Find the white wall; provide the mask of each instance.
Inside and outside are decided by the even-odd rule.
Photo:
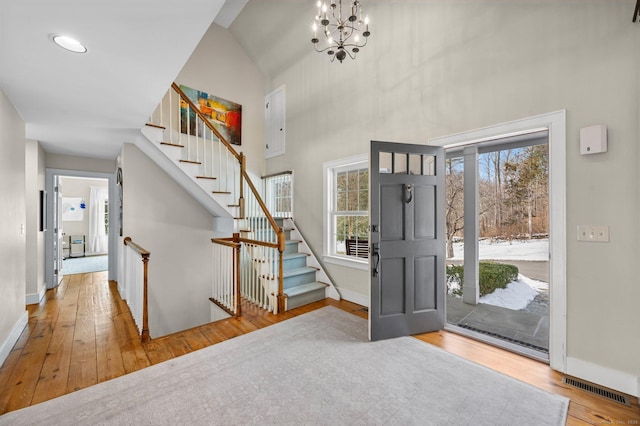
[[[68,177],[61,177],[62,197],[83,198],[86,204],[82,221],[63,221],[63,231],[65,235],[85,235],[86,241],[89,242],[89,211],[91,186],[108,188],[108,180],[104,179],[95,179]]]
[[[46,167],[53,169],[70,170],[85,171],[101,173],[113,173],[116,169],[116,163],[115,159],[105,159],[82,157],[52,153],[47,153],[46,158]]]
[[[125,144],[121,155],[124,197],[123,236],[127,236],[150,252],[149,269],[149,330],[153,338],[210,322],[210,301],[212,280],[211,261],[212,250],[211,245],[213,217],[181,187],[134,145]]]
[[[26,267],[26,304],[38,303],[43,295],[46,288],[45,277],[45,232],[40,231],[40,191],[45,189],[45,169],[46,153],[37,141],[27,140],[25,147],[25,186],[26,216],[26,258],[30,259]]]
[[[630,0],[607,0],[542,2],[470,0],[466,1],[367,2],[367,12],[371,18],[371,39],[355,61],[329,63],[327,56],[313,52],[310,42],[306,52],[291,60],[285,47],[272,38],[265,40],[264,57],[255,57],[256,63],[269,65],[274,52],[283,52],[282,67],[269,76],[270,90],[286,84],[287,101],[287,154],[267,161],[266,173],[295,169],[295,219],[316,251],[322,250],[322,162],[367,152],[370,140],[425,143],[432,138],[562,109],[567,109],[567,219],[568,357],[630,376],[640,377],[640,336],[638,332],[640,289],[637,278],[639,189],[638,184],[639,97],[640,31],[631,21],[634,2]],[[609,153],[580,157],[578,149],[579,128],[603,122],[609,129]],[[368,294],[367,273],[329,264],[328,269],[338,287],[364,295]],[[609,244],[577,243],[574,232],[578,224],[610,225],[611,240]],[[245,20],[256,22],[269,6],[254,1],[245,8]],[[308,27],[286,38],[308,40]],[[235,35],[252,30],[248,27],[231,27]]]
[[[2,90],[0,90],[0,151],[0,185],[2,220],[0,220],[0,270],[2,274],[0,281],[0,365],[3,363],[26,323],[25,298],[26,239],[25,232],[26,221],[25,190],[25,124]]]
[[[264,168],[264,91],[265,83],[262,75],[241,47],[228,31],[214,23],[208,30],[178,76],[175,82],[242,105],[242,145],[233,147],[239,152],[244,152],[247,158],[247,169],[259,176],[263,176]]]

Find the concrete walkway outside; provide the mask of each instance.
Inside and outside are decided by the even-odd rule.
[[[456,325],[529,347],[547,352],[549,344],[549,325],[548,302],[546,308],[529,310],[529,306],[522,311],[518,311],[486,304],[470,305],[462,302],[462,298],[447,295],[447,322]],[[539,306],[545,304],[535,301],[531,302]]]
[[[447,295],[447,319],[448,323],[489,335],[545,352],[548,352],[549,342],[549,297],[548,292],[541,292],[527,307],[519,311],[486,304],[471,305],[463,303],[462,298]],[[501,263],[513,264],[518,267],[520,274],[539,281],[549,282],[549,262],[533,261],[518,261],[502,260]],[[461,262],[447,260],[447,263],[460,264]]]

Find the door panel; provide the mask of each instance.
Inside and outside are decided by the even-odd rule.
[[[415,312],[429,310],[437,309],[436,300],[437,260],[436,256],[426,256],[424,257],[415,258],[414,263],[415,281],[422,284],[414,286],[415,298]]]
[[[402,284],[405,274],[405,270],[404,259],[400,258],[390,259],[381,259],[381,273],[380,277],[381,285],[381,298],[380,313],[382,316],[404,314],[405,310],[404,286]]]
[[[434,239],[435,237],[436,225],[436,211],[435,186],[418,185],[413,188],[414,194],[414,201],[413,205],[414,211],[414,239]]]
[[[404,228],[404,216],[403,212],[404,206],[399,202],[384,203],[380,207],[380,239],[385,241],[404,240],[403,232]],[[386,200],[401,200],[402,196],[402,185],[385,185],[380,187],[380,198]]]
[[[440,147],[400,144],[385,142],[372,142],[370,160],[370,216],[371,270],[370,281],[371,295],[369,319],[371,341],[375,340],[442,329],[444,323],[444,307],[445,275],[444,262],[445,248],[444,211],[444,150]]]

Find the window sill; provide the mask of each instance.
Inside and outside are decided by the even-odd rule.
[[[368,260],[355,258],[349,258],[341,256],[336,256],[324,255],[323,260],[327,263],[334,264],[346,267],[367,271],[369,270],[369,264]]]

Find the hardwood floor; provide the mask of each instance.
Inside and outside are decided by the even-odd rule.
[[[28,306],[29,322],[0,371],[0,414],[51,399],[173,358],[326,306],[332,305],[363,318],[367,317],[361,306],[345,301],[325,300],[301,307],[276,316],[257,309],[249,304],[243,304],[243,318],[225,320],[184,331],[142,344],[126,304],[120,299],[115,282],[108,282],[106,272],[66,276],[58,288],[47,291],[44,303]],[[640,424],[640,410],[636,399],[632,398],[632,405],[628,407],[562,384],[561,375],[544,364],[445,331],[415,336],[420,340],[548,391],[571,398],[567,425],[606,424]]]

